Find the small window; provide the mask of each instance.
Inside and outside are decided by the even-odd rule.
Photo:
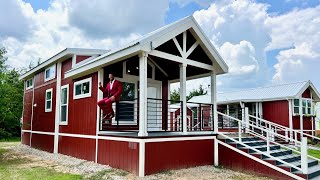
[[[302,114],[305,115],[313,115],[313,107],[312,109],[313,104],[311,99],[302,99]],[[294,99],[293,108],[293,113],[297,115],[300,114],[299,110],[300,104],[300,100],[298,99]]]
[[[54,65],[50,67],[45,70],[45,82],[51,80],[55,78],[55,67],[56,69],[55,65]]]
[[[53,89],[51,88],[52,89],[48,89],[46,90],[45,99],[45,112],[51,112],[52,110],[52,101]]]
[[[33,88],[33,78],[32,78],[28,80],[26,82],[26,90]]]
[[[60,110],[60,124],[63,125],[67,125],[68,123],[68,107],[69,91],[69,85],[65,85],[61,87],[61,93]]]
[[[88,79],[81,80],[74,83],[74,99],[78,99],[82,98],[91,97],[91,88],[92,78],[86,78]]]
[[[299,99],[294,99],[294,114],[299,114],[299,104],[300,106],[299,102],[300,103]]]

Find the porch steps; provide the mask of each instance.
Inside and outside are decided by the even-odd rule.
[[[257,137],[245,137],[240,140],[246,145],[252,147],[256,149],[251,149],[237,142],[235,142],[230,139],[218,138],[222,141],[232,146],[249,154],[267,162],[299,176],[306,179],[320,179],[320,166],[318,161],[313,159],[308,159],[308,174],[304,174],[296,169],[292,167],[282,163],[278,161],[273,157],[275,157],[291,164],[298,167],[302,167],[300,162],[301,158],[299,154],[292,153],[292,150],[282,149],[279,145],[273,144],[270,145],[270,154],[272,157],[269,157],[258,152],[256,150],[264,152],[268,151],[267,150],[267,142]],[[238,137],[234,139],[239,140]]]

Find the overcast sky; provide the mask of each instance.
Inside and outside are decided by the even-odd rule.
[[[320,0],[311,1],[301,0],[274,0],[270,1],[232,0],[217,1],[199,0],[163,0],[159,1],[141,0],[116,0],[112,1],[98,0],[40,0],[2,0],[0,4],[0,46],[7,48],[9,60],[8,64],[12,67],[19,68],[27,66],[32,60],[36,62],[40,58],[45,60],[66,47],[74,47],[108,49],[112,49],[129,42],[151,31],[189,15],[193,15],[211,41],[229,66],[230,73],[218,77],[218,91],[226,91],[300,81],[311,80],[320,89]],[[205,78],[197,81],[187,82],[188,92],[202,84],[206,87],[210,84],[209,79]],[[177,84],[172,87],[177,88]]]

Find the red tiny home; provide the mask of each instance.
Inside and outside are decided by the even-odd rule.
[[[244,112],[243,108],[247,107],[249,111],[249,114],[295,130],[300,130],[300,115],[303,122],[303,131],[313,135],[316,129],[315,108],[315,104],[320,101],[320,97],[319,93],[310,80],[302,82],[298,82],[254,89],[243,90],[236,92],[217,93],[217,97],[218,111],[222,112],[233,117],[240,119],[244,116]],[[231,121],[226,122],[219,118],[219,130],[224,131],[232,131],[232,127],[237,128],[238,124]],[[203,103],[209,103],[207,94],[203,96],[198,96],[191,99],[190,101],[195,101]],[[302,113],[299,112],[299,106],[302,106]]]
[[[210,76],[214,81],[217,75],[227,73],[228,67],[203,33],[193,17],[188,17],[147,35],[119,49],[110,51],[95,49],[67,48],[20,77],[25,81],[24,104],[22,123],[22,143],[32,147],[54,153],[60,153],[126,170],[141,176],[159,172],[164,170],[214,164],[214,154],[217,154],[216,141],[216,134],[214,130],[213,105],[208,110],[212,112],[207,117],[195,120],[191,114],[196,113],[186,106],[186,80]],[[105,87],[108,82],[107,76],[111,70],[114,74],[115,78],[123,83],[123,92],[119,101],[113,104],[116,115],[111,121],[102,120],[102,112],[96,103],[105,96],[98,88],[98,83],[102,82]],[[181,101],[174,101],[169,99],[170,83],[179,81],[182,91],[180,93]],[[199,124],[205,124],[205,128],[199,129]],[[176,104],[180,109],[174,108],[171,104]],[[211,90],[215,93],[215,85]],[[191,157],[190,154],[199,154]],[[198,112],[199,116],[205,116]]]

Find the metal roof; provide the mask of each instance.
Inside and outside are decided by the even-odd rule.
[[[217,103],[220,104],[228,103],[247,102],[258,102],[278,100],[298,98],[307,88],[310,88],[312,94],[315,101],[320,101],[320,96],[318,92],[310,81],[303,81],[301,82],[293,82],[295,83],[277,85],[243,90],[231,92],[225,92],[217,93]],[[190,99],[189,102],[211,103],[211,99],[209,95],[202,95],[200,96],[196,96]]]

